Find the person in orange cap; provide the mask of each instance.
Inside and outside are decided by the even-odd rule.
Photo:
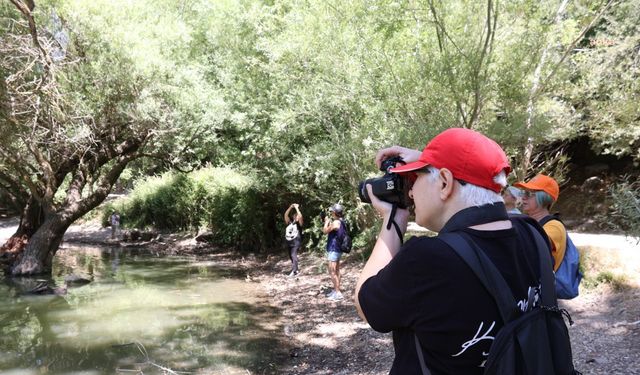
[[[524,190],[522,197],[523,206],[522,207],[524,212],[536,220],[542,225],[550,240],[552,245],[552,254],[554,261],[554,272],[560,267],[566,251],[567,233],[564,224],[558,220],[553,220],[554,216],[549,213],[552,206],[557,200],[559,196],[559,184],[552,178],[543,174],[538,174],[528,182],[517,182],[513,186]]]

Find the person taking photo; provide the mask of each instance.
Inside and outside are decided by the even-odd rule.
[[[390,169],[414,182],[408,196],[415,202],[415,223],[440,234],[434,237],[413,237],[403,244],[403,238],[409,217],[409,211],[380,200],[373,193],[371,186],[367,186],[372,205],[384,220],[372,252],[358,279],[355,291],[355,300],[358,313],[377,332],[392,332],[395,355],[390,374],[424,374],[427,369],[434,375],[448,374],[481,375],[494,337],[504,324],[495,300],[467,264],[441,236],[456,234],[475,246],[489,258],[506,282],[517,304],[511,308],[519,313],[537,304],[540,293],[539,247],[531,239],[534,235],[543,241],[543,231],[535,221],[523,216],[510,220],[500,193],[507,183],[507,176],[511,169],[504,151],[491,139],[475,131],[461,128],[451,128],[435,136],[422,151],[396,146],[379,150],[376,156],[377,166],[390,157],[399,156],[408,164]],[[394,227],[386,223],[394,220],[401,232],[399,236]]]
[[[287,225],[285,232],[285,239],[292,264],[292,269],[288,276],[293,277],[299,275],[298,260],[298,255],[297,255],[302,243],[302,228],[304,221],[303,216],[299,209],[299,204],[295,203],[290,205],[284,214],[284,220]],[[292,217],[290,213],[293,208],[295,212]]]

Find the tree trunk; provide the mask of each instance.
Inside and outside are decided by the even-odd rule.
[[[22,212],[19,225],[16,231],[0,248],[1,263],[11,266],[20,258],[25,248],[28,241],[36,232],[43,222],[44,216],[41,205],[34,199],[30,198],[27,202]]]
[[[130,158],[124,158],[112,168],[104,177],[104,180],[99,188],[95,189],[93,193],[86,197],[81,197],[81,192],[83,185],[83,180],[74,185],[77,181],[73,179],[63,206],[54,211],[45,214],[41,204],[34,199],[32,205],[37,206],[38,210],[33,207],[28,210],[29,214],[24,215],[17,233],[21,232],[23,237],[28,240],[23,252],[11,260],[10,271],[11,275],[32,275],[52,272],[52,259],[57,251],[67,229],[73,222],[99,205],[106,198],[119,175],[130,160]],[[28,233],[35,227],[34,233]]]
[[[527,134],[527,140],[523,151],[523,156],[521,163],[520,170],[516,172],[518,180],[524,180],[528,172],[531,165],[531,159],[533,154],[534,140],[531,135],[533,124],[535,109],[535,101],[540,89],[540,83],[542,75],[542,70],[546,62],[549,49],[553,47],[552,46],[549,42],[542,52],[541,57],[535,69],[531,88],[527,104],[527,116],[525,126],[525,134]],[[557,10],[554,25],[560,24],[569,0],[563,0]]]
[[[38,201],[31,197],[28,201],[24,209],[21,217],[19,226],[14,236],[21,236],[25,235],[29,238],[35,234],[37,230],[42,224],[44,220],[44,213],[41,205]]]
[[[55,213],[46,217],[43,222],[34,234],[30,237],[24,250],[18,259],[11,269],[11,275],[31,275],[47,273],[51,273],[52,269],[52,261],[54,256],[57,251],[67,229],[71,223],[68,219],[64,219],[60,213]]]

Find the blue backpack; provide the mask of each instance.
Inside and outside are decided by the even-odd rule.
[[[558,299],[572,299],[578,296],[579,292],[579,285],[583,276],[579,269],[579,252],[567,233],[566,238],[566,247],[565,254],[560,266],[555,273],[556,285],[556,293]],[[551,215],[544,218],[540,221],[540,225],[542,226],[551,220],[557,220],[561,222],[557,216]]]

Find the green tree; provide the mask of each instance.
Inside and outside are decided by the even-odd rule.
[[[580,43],[571,57],[571,63],[568,69],[568,80],[569,84],[562,94],[564,98],[576,110],[576,115],[568,119],[572,126],[583,130],[589,137],[595,150],[599,153],[619,156],[628,155],[640,161],[640,109],[637,104],[640,100],[640,66],[638,58],[638,47],[640,43],[640,27],[637,22],[640,17],[640,9],[636,1],[620,1],[591,29]]]
[[[519,167],[519,178],[543,166],[529,167],[535,146],[587,134],[601,152],[638,155],[637,80],[638,8],[632,0],[620,0],[481,2],[424,0],[337,1],[265,0],[175,2],[171,0],[124,2],[59,0],[31,8],[24,1],[1,2],[4,26],[0,43],[0,128],[6,136],[0,140],[0,187],[25,214],[19,234],[32,238],[47,218],[64,218],[52,237],[59,238],[68,224],[102,200],[125,167],[134,175],[160,174],[171,168],[186,170],[207,165],[231,168],[254,179],[260,193],[269,197],[269,209],[296,200],[314,211],[340,200],[361,228],[370,224],[374,217],[367,205],[358,204],[357,181],[381,174],[372,163],[376,149],[395,143],[420,149],[428,139],[449,126],[462,126],[481,130],[504,145]],[[47,255],[55,254],[55,241],[51,241]]]
[[[52,7],[39,4],[33,11],[23,2],[15,0],[12,7],[2,6],[7,28],[3,28],[1,66],[4,99],[0,120],[0,128],[6,136],[2,139],[0,173],[1,184],[24,207],[20,225],[13,238],[26,238],[26,248],[13,259],[12,274],[34,274],[50,271],[51,261],[68,226],[103,201],[124,169],[131,161],[148,155],[175,162],[172,156],[188,158],[194,138],[209,134],[209,126],[203,127],[201,122],[210,121],[209,111],[198,110],[214,101],[215,94],[198,86],[200,72],[195,63],[186,69],[176,69],[188,55],[180,49],[164,50],[182,37],[179,16],[172,18],[174,9],[165,4],[161,7],[138,3],[123,7],[109,2],[60,2]],[[162,15],[160,23],[151,28],[148,21],[141,24],[138,19],[155,19]],[[199,91],[205,92],[196,100],[185,98]],[[119,21],[121,27],[106,27]]]

